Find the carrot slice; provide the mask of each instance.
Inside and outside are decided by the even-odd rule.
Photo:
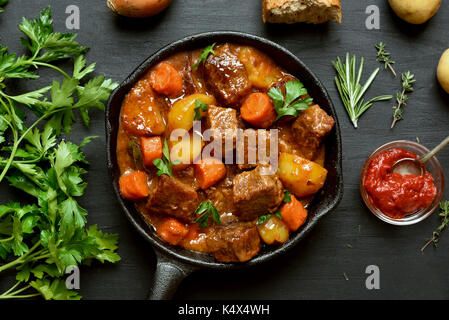
[[[189,231],[184,240],[187,242],[190,242],[195,241],[199,239],[201,233],[203,233],[203,231],[201,228],[199,223],[194,223],[189,225]]]
[[[308,213],[300,201],[297,200],[294,195],[291,195],[291,202],[284,204],[281,209],[281,213],[282,219],[289,229],[290,231],[294,231],[298,230],[301,225],[303,224],[307,217]]]
[[[154,90],[159,93],[169,96],[176,96],[182,91],[183,87],[183,81],[182,77],[176,69],[168,63],[164,62],[157,66],[155,71],[151,75],[151,84]]]
[[[184,224],[174,218],[167,218],[157,229],[157,234],[163,239],[169,243],[173,245],[178,245],[189,232],[189,228]]]
[[[195,164],[195,171],[196,177],[200,185],[200,188],[204,190],[215,184],[221,180],[226,176],[226,168],[222,161],[218,159],[214,158],[206,158],[199,161],[199,163]]]
[[[147,181],[147,178],[145,173],[141,171],[134,171],[134,172],[124,175],[120,178],[119,183],[120,187],[120,191],[123,197],[130,200],[135,200],[144,198],[149,195],[149,189]]]
[[[154,160],[162,158],[163,154],[162,138],[159,136],[156,137],[141,137],[140,140],[140,144],[143,160],[143,164],[148,167],[153,166],[153,162]]]
[[[242,118],[253,126],[261,128],[267,128],[271,126],[275,121],[277,116],[276,111],[272,103],[270,98],[267,94],[263,93],[251,93],[248,97],[243,104],[240,110]]]

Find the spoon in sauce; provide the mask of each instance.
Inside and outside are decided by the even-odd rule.
[[[398,161],[394,164],[392,168],[392,172],[398,173],[402,175],[423,175],[425,166],[427,162],[444,148],[449,144],[449,135],[444,141],[427,154],[417,159],[409,158],[405,158]]]

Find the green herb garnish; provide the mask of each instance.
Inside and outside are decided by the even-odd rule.
[[[344,65],[338,56],[337,61],[332,63],[337,72],[337,76],[335,78],[335,82],[339,93],[346,110],[355,128],[358,128],[358,119],[372,106],[374,102],[389,100],[394,97],[390,95],[384,95],[373,98],[366,102],[365,103],[363,97],[370,86],[373,82],[379,71],[379,67],[374,71],[363,86],[360,83],[363,72],[364,60],[362,56],[360,64],[356,75],[356,69],[357,59],[354,55],[350,60],[349,52],[346,55],[346,61]]]
[[[2,146],[0,160],[0,183],[6,177],[10,185],[28,194],[35,201],[26,205],[11,202],[0,206],[0,262],[0,273],[15,268],[17,283],[10,289],[0,295],[0,299],[25,298],[41,295],[46,299],[81,299],[79,294],[66,288],[64,279],[67,267],[87,264],[94,260],[115,262],[121,259],[116,253],[118,236],[103,234],[96,226],[86,227],[87,211],[81,207],[76,199],[84,194],[86,185],[83,179],[87,162],[81,148],[95,137],[88,137],[78,146],[70,142],[57,142],[62,130],[69,134],[75,117],[74,111],[78,109],[85,125],[89,124],[88,110],[92,108],[104,109],[103,103],[118,84],[99,76],[86,81],[85,77],[94,71],[95,64],[86,67],[86,61],[82,54],[88,49],[76,43],[74,34],[53,33],[50,7],[41,12],[40,17],[34,20],[23,19],[18,28],[25,34],[22,43],[32,55],[17,58],[16,54],[9,54],[6,47],[0,48],[0,144],[5,143],[8,137],[12,138],[11,146]],[[37,79],[36,69],[42,67],[52,68],[64,76],[64,81],[55,81],[50,85],[34,91],[16,95],[7,94],[13,79]],[[74,63],[72,77],[51,62],[73,57]],[[24,109],[31,110],[38,119],[29,125],[24,123],[25,113]],[[45,126],[41,129],[37,126],[45,121]]]
[[[0,13],[4,11],[4,8],[3,8],[8,2],[8,0],[0,0]]]
[[[391,55],[390,53],[386,51],[386,47],[384,43],[382,42],[381,42],[374,47],[377,49],[377,61],[380,62],[384,63],[385,69],[389,68],[395,77],[398,75],[396,73],[392,66],[395,62],[391,60]]]
[[[0,295],[0,299],[25,298],[41,295],[46,299],[78,300],[82,297],[75,291],[68,290],[65,285],[66,269],[70,266],[80,266],[93,260],[115,262],[121,260],[116,252],[118,239],[117,235],[104,234],[94,225],[86,228],[87,211],[81,207],[76,199],[84,194],[87,185],[81,177],[87,172],[83,167],[88,163],[79,146],[63,141],[57,146],[54,130],[48,125],[42,133],[36,129],[27,139],[27,145],[19,152],[21,160],[14,161],[14,168],[7,178],[10,185],[30,195],[34,200],[32,204],[24,205],[11,202],[5,205],[0,205],[0,260],[7,261],[0,266],[0,273],[13,269],[17,270],[16,278],[17,282],[12,288]],[[92,137],[88,137],[81,145],[85,145]]]
[[[192,70],[196,70],[201,63],[204,65],[205,64],[208,57],[211,54],[215,55],[215,53],[213,49],[216,44],[215,42],[214,44],[213,44],[209,46],[204,49],[196,63],[192,66]]]
[[[212,217],[214,221],[215,221],[217,225],[221,225],[221,222],[219,213],[215,206],[214,206],[210,200],[206,201],[203,201],[198,207],[195,212],[195,216],[200,215],[195,222],[196,223],[200,223],[200,227],[203,229],[207,227],[209,219],[209,217],[212,213]]]
[[[393,107],[393,121],[391,127],[392,128],[394,128],[395,124],[399,121],[403,119],[403,111],[402,106],[403,106],[407,105],[408,97],[409,96],[405,93],[413,92],[414,90],[413,86],[416,81],[413,74],[412,75],[409,71],[407,72],[402,74],[401,78],[402,82],[402,91],[397,93],[396,99],[398,104],[398,105]]]
[[[271,88],[268,94],[272,100],[277,113],[277,120],[284,116],[292,116],[297,117],[300,111],[308,109],[309,105],[313,103],[313,99],[308,96],[308,91],[300,81],[290,81],[286,83],[285,88],[286,93],[285,98],[281,89],[277,88]],[[301,96],[306,96],[305,98],[301,98]]]
[[[172,170],[172,166],[180,164],[180,161],[178,160],[172,162],[170,159],[170,154],[168,146],[167,139],[165,139],[164,142],[163,151],[163,155],[162,159],[157,159],[153,161],[153,163],[159,171],[157,173],[158,177],[164,174],[170,177],[174,176],[173,175]]]
[[[432,237],[420,251],[424,251],[430,244],[434,244],[434,247],[438,247],[442,231],[449,225],[449,201],[445,200],[440,203],[440,207],[441,211],[439,215],[441,218],[441,225],[433,232],[433,236]]]
[[[290,203],[292,200],[291,196],[291,192],[286,190],[284,190],[284,197],[283,202],[288,203]]]
[[[272,214],[265,214],[267,215],[260,216],[257,222],[257,225],[260,225],[264,223],[271,218]],[[286,190],[284,190],[284,197],[283,202],[285,203],[289,203],[292,201],[291,196],[291,192]],[[280,219],[282,219],[282,215],[280,210],[278,210],[273,214]]]
[[[260,216],[257,222],[257,225],[261,225],[265,223],[265,222],[271,218],[271,214],[265,214],[267,215]]]
[[[194,120],[196,120],[200,121],[201,119],[201,112],[207,112],[208,108],[208,104],[205,103],[199,100],[196,100],[195,103],[196,105],[194,111]]]

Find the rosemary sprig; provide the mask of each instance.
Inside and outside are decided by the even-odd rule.
[[[384,43],[382,42],[381,42],[374,47],[377,49],[377,61],[384,63],[385,67],[385,69],[389,68],[396,78],[397,74],[392,66],[395,62],[396,61],[391,60],[391,55],[390,53],[386,51],[386,47]]]
[[[364,101],[363,97],[368,89],[375,79],[379,71],[379,67],[374,71],[363,86],[360,83],[363,72],[364,60],[362,56],[357,74],[356,73],[356,69],[357,59],[354,55],[350,60],[350,54],[346,53],[346,61],[344,65],[339,57],[337,57],[337,61],[332,62],[333,65],[337,72],[337,76],[335,78],[335,82],[343,103],[352,122],[356,129],[358,126],[358,120],[362,114],[368,110],[372,106],[374,102],[388,100],[394,97],[390,95],[384,95],[373,98],[366,102]]]
[[[403,119],[403,111],[402,106],[407,105],[408,97],[407,93],[413,92],[414,90],[413,86],[416,81],[414,78],[414,74],[411,74],[409,70],[408,72],[402,74],[401,78],[402,80],[402,91],[397,93],[396,98],[398,105],[393,107],[393,119],[391,127],[393,129],[397,122]]]
[[[433,243],[434,247],[438,247],[439,240],[442,232],[449,224],[449,201],[445,200],[440,203],[440,207],[441,211],[439,215],[441,217],[442,221],[440,226],[433,232],[433,236],[432,237],[424,246],[421,250],[423,252],[429,245]]]

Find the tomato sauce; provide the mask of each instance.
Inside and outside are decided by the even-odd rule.
[[[437,193],[437,189],[434,183],[434,178],[429,172],[425,171],[423,175],[402,175],[391,171],[392,167],[398,160],[406,158],[418,158],[418,154],[399,148],[395,148],[383,152],[375,157],[368,166],[365,177],[364,186],[368,194],[370,202],[381,211],[388,216],[395,219],[401,219],[422,209],[429,206],[435,198]]]

